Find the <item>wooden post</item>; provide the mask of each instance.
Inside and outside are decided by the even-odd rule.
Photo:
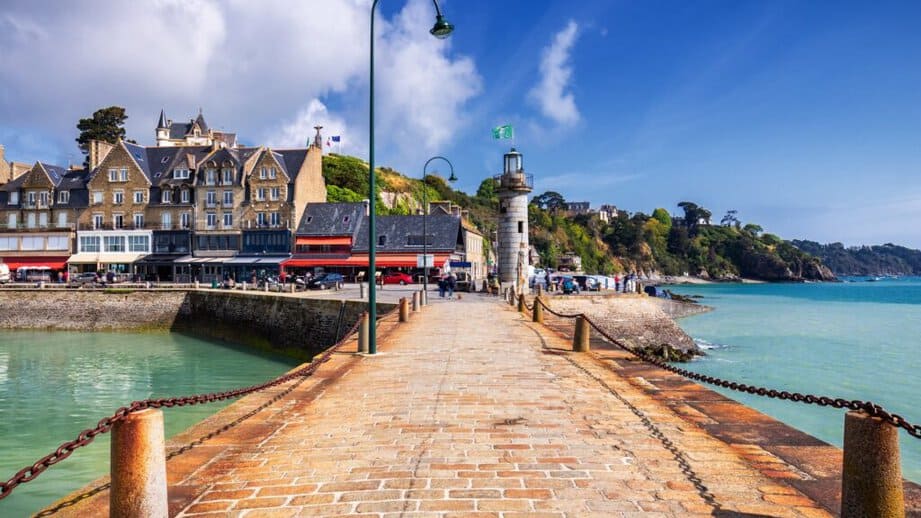
[[[859,411],[850,411],[845,416],[844,432],[842,480],[841,518],[873,517],[884,518],[904,518],[905,511],[898,436],[900,430],[880,419]]]
[[[360,320],[358,332],[358,353],[369,353],[369,316],[367,312],[363,312],[360,316]]]
[[[158,409],[146,409],[128,415],[113,425],[112,430],[110,474],[111,478],[109,517],[122,517],[167,518],[168,509],[164,428],[162,411]]]
[[[532,321],[536,323],[543,323],[544,320],[543,315],[543,307],[540,302],[542,300],[539,296],[533,300],[532,317]]]
[[[518,295],[518,311],[521,313],[525,313],[527,309],[524,295],[522,294],[523,295]]]
[[[409,306],[407,298],[403,297],[399,299],[399,322],[403,323],[408,322],[409,318]]]
[[[577,352],[589,352],[590,348],[590,326],[588,321],[585,317],[580,315],[576,319],[573,340],[573,350]]]
[[[543,295],[543,285],[539,283],[537,283],[536,288],[536,296],[539,297]]]
[[[420,311],[419,302],[420,296],[420,292],[416,291],[415,290],[412,294],[412,312],[416,312]]]

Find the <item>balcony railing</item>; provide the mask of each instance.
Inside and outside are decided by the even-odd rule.
[[[95,230],[191,230],[191,225],[183,225],[180,223],[167,224],[157,223],[145,223],[142,225],[135,225],[132,223],[127,223],[117,227],[114,224],[108,223],[98,225],[81,223],[78,227],[78,230],[86,231]]]
[[[10,225],[7,223],[2,223],[0,226],[0,232],[36,232],[59,231],[74,231],[75,225],[69,223],[63,224],[53,223],[55,224],[35,225],[30,226],[25,223],[18,223],[14,225]]]
[[[522,173],[515,173],[513,174],[509,174],[495,175],[493,178],[498,188],[527,191],[533,190],[533,175]]]

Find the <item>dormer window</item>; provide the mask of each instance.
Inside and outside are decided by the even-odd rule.
[[[69,191],[59,191],[58,196],[58,203],[61,204],[65,204],[69,202]]]
[[[171,191],[167,190],[163,190],[165,191],[162,191],[162,200],[161,198],[162,203],[167,204],[171,203]]]
[[[189,169],[185,168],[175,168],[173,175],[174,179],[186,179],[190,178],[190,173]]]
[[[18,205],[19,201],[19,192],[17,191],[11,191],[9,197],[9,204],[12,205]]]
[[[276,178],[276,170],[274,167],[270,167],[272,168],[269,168],[269,178],[274,179]]]
[[[229,168],[224,168],[222,171],[223,179],[223,183],[226,184],[232,184],[233,182],[233,169]]]
[[[381,235],[379,236],[378,237],[378,247],[382,247],[386,246],[387,236],[385,235]]]
[[[260,179],[266,179],[267,177],[267,169],[266,167],[262,167],[260,170]]]
[[[217,171],[214,169],[206,169],[206,185],[215,185],[217,181]]]
[[[185,189],[181,190],[181,202],[184,203],[189,203],[190,199],[190,193],[188,189]]]

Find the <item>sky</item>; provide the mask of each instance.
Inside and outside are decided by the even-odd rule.
[[[502,155],[513,145],[524,155],[525,172],[534,175],[534,195],[554,190],[568,199],[650,214],[657,206],[679,215],[678,202],[690,200],[710,210],[717,221],[731,208],[744,223],[755,223],[782,237],[852,245],[892,243],[921,248],[921,87],[921,2],[681,1],[441,0],[441,9],[456,31],[445,41],[430,36],[435,10],[430,0],[382,0],[375,19],[375,162],[421,178],[426,159],[439,154],[451,160],[459,180],[455,187],[473,194],[483,179],[501,173]],[[103,106],[118,105],[127,108],[127,137],[151,146],[161,108],[171,120],[191,120],[201,109],[210,126],[235,132],[245,145],[304,146],[319,123],[325,136],[341,135],[341,152],[368,159],[370,0],[183,0],[54,2],[46,0],[0,0],[0,141],[9,160],[63,164],[83,162],[75,142],[77,121]],[[512,124],[515,140],[493,140],[491,128]],[[427,171],[448,175],[444,162],[434,160]]]

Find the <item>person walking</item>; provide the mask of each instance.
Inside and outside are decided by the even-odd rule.
[[[440,299],[445,297],[445,292],[447,288],[447,281],[445,277],[446,276],[441,276],[438,281],[438,287]]]
[[[454,291],[456,287],[456,276],[452,273],[446,278],[446,286],[448,294],[448,299],[453,299]]]

